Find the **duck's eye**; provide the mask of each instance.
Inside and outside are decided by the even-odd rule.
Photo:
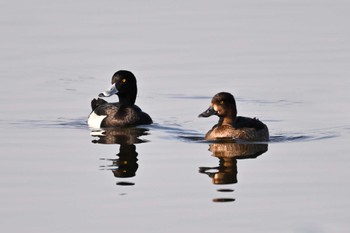
[[[122,79],[122,83],[125,83],[126,81],[126,79]]]
[[[223,105],[224,103],[224,101],[220,101],[220,105]]]

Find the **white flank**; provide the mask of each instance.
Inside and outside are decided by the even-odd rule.
[[[98,115],[94,112],[92,112],[89,117],[88,120],[88,124],[90,128],[100,128],[101,126],[101,122],[102,122],[105,117],[106,119],[106,115]]]

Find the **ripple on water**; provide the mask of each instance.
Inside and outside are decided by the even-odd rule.
[[[336,132],[326,132],[318,133],[320,132],[315,132],[315,133],[295,134],[291,133],[287,133],[284,135],[270,135],[270,138],[268,142],[248,142],[241,140],[230,139],[220,140],[219,142],[225,143],[227,142],[248,143],[272,143],[293,142],[300,142],[313,141],[329,139],[338,137],[340,133]],[[192,142],[200,142],[205,143],[218,142],[218,140],[212,141],[208,141],[204,139],[204,135],[198,134],[193,134],[192,132],[188,132],[184,131],[178,138],[185,141]]]
[[[296,133],[290,132],[283,135],[271,135],[270,138],[270,142],[272,143],[287,142],[300,142],[313,141],[329,139],[339,137],[342,130],[337,127],[335,128],[325,129],[320,129],[310,130],[304,133]]]
[[[62,118],[57,118],[59,119],[51,120],[21,120],[14,122],[10,122],[9,125],[24,127],[30,127],[49,128],[63,128],[88,129],[88,127],[87,122],[85,118],[72,119]]]
[[[342,132],[349,133],[350,129],[350,126],[338,126],[333,128],[309,130],[306,132],[300,133],[294,132],[290,132],[275,134],[270,135],[270,139],[268,143],[295,142],[304,142],[311,141],[324,140],[339,137]],[[162,138],[171,140],[175,139],[187,142],[208,143],[208,141],[204,140],[204,133],[199,132],[195,130],[191,130],[184,128],[179,124],[172,124],[168,125],[156,123],[151,125],[147,125],[147,128],[152,131],[157,131],[163,133]],[[22,120],[14,122],[10,122],[9,125],[25,127],[59,128],[82,129],[89,129],[86,118],[77,118],[73,119],[65,118],[58,118],[54,120]]]

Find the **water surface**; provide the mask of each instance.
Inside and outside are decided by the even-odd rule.
[[[347,1],[220,1],[195,1],[180,3],[169,1],[142,2],[72,1],[49,2],[36,0],[31,2],[17,1],[3,1],[0,5],[0,25],[2,33],[0,40],[1,81],[0,90],[1,124],[0,232],[110,232],[114,231],[137,232],[202,232],[225,231],[251,232],[347,232],[349,228],[349,142],[350,128],[349,95],[350,31],[348,26],[350,5]],[[90,108],[90,101],[109,85],[112,74],[119,69],[132,70],[138,79],[138,105],[153,117],[155,124],[117,132],[106,132],[104,136],[90,130],[86,123]],[[200,120],[197,115],[208,107],[211,97],[219,91],[227,91],[235,94],[239,114],[258,118],[268,124],[272,140],[267,144],[244,144],[205,142],[202,137],[216,122],[215,117]]]

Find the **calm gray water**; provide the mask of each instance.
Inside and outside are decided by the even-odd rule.
[[[182,4],[175,1],[155,1],[148,3],[137,1],[13,1],[5,0],[0,3],[0,68],[1,74],[0,97],[1,116],[0,197],[0,232],[212,232],[217,231],[252,232],[348,232],[350,227],[350,168],[350,113],[349,109],[350,67],[350,2],[328,0],[312,1],[188,1]],[[120,69],[132,70],[138,79],[139,96],[136,103],[152,116],[156,124],[124,134],[133,139],[136,144],[120,146],[114,137],[94,137],[86,124],[91,99],[107,87],[114,72]],[[268,145],[248,146],[233,144],[214,144],[201,140],[217,119],[198,119],[197,115],[207,108],[211,97],[219,91],[232,92],[236,97],[239,114],[259,118],[270,127],[271,140]],[[108,101],[118,101],[114,96]]]

